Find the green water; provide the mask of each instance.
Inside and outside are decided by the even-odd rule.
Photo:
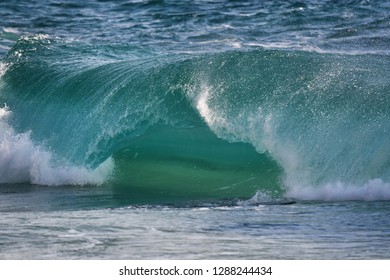
[[[330,1],[191,1],[129,1],[71,0],[61,3],[57,1],[5,0],[0,5],[0,259],[389,259],[390,145],[389,141],[390,119],[389,1],[372,0]]]

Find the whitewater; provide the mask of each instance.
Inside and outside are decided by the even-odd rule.
[[[309,1],[242,1],[186,1],[178,3],[171,1],[72,1],[65,3],[46,1],[0,2],[0,195],[1,227],[0,258],[86,259],[133,258],[273,258],[277,259],[326,258],[388,258],[390,181],[390,109],[389,4],[385,1],[351,1],[344,3]]]

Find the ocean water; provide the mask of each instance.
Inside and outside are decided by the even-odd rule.
[[[126,1],[92,0],[84,1],[0,1],[0,259],[386,259],[390,257],[390,57],[390,1],[363,1]]]

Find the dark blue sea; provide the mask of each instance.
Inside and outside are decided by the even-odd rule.
[[[0,259],[390,259],[390,1],[370,0],[331,1],[309,0],[296,1],[140,0],[36,0],[2,0],[0,4]]]

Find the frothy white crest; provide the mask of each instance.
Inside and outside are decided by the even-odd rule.
[[[379,200],[390,200],[390,183],[386,182],[379,178],[370,180],[363,184],[352,184],[344,182],[331,182],[318,185],[314,185],[310,184],[311,170],[301,163],[306,161],[304,153],[297,153],[298,149],[286,139],[281,140],[275,130],[276,124],[274,123],[272,115],[268,115],[265,119],[263,128],[264,136],[263,144],[269,152],[272,157],[283,167],[284,173],[283,183],[287,191],[286,196],[290,198],[305,200],[337,201],[356,200],[370,201]]]
[[[4,75],[8,67],[8,65],[4,63],[1,63],[0,61],[0,78]]]
[[[345,184],[347,183],[338,182],[331,184],[326,184],[317,187],[309,186],[296,186],[290,187],[287,193],[288,197],[304,200],[313,200],[334,201],[357,200],[369,201],[384,200],[390,200],[390,183],[386,182],[379,178],[370,180],[366,183],[361,185]]]
[[[196,103],[196,107],[198,111],[202,117],[211,128],[216,127],[225,127],[226,125],[226,119],[217,114],[212,110],[210,108],[208,103],[210,98],[211,90],[207,85],[202,85],[201,93],[199,95]]]
[[[255,195],[249,199],[248,200],[238,201],[238,203],[237,204],[241,206],[247,206],[259,204],[264,204],[272,202],[276,200],[270,195],[270,193],[262,191],[257,191]]]
[[[302,38],[296,42],[290,41],[281,41],[273,42],[275,41],[265,42],[252,42],[244,43],[243,46],[252,47],[262,48],[272,50],[300,50],[308,52],[312,52],[322,54],[329,54],[352,55],[358,55],[379,54],[388,55],[390,51],[386,50],[382,50],[360,49],[361,50],[356,49],[328,48],[330,49],[324,48],[304,38]]]
[[[53,154],[34,144],[30,136],[30,132],[20,133],[16,133],[13,129],[6,121],[7,117],[11,114],[8,107],[4,106],[0,111],[0,183],[21,183],[26,182],[34,184],[47,185],[84,185],[88,184],[99,185],[103,184],[111,175],[114,168],[114,162],[112,158],[109,158],[95,169],[91,169],[81,166],[76,166],[68,164],[57,165],[53,164]]]
[[[8,107],[5,103],[3,107],[0,107],[0,124],[4,123],[3,122],[3,120],[7,120],[6,119],[10,114],[10,112]]]
[[[3,27],[3,31],[7,33],[10,33],[19,34],[20,32],[18,29],[10,27]]]
[[[200,115],[209,127],[216,135],[216,136],[228,141],[232,142],[243,141],[243,139],[238,138],[239,133],[236,133],[234,123],[230,122],[223,109],[220,108],[214,104],[212,98],[221,94],[223,91],[222,87],[218,87],[217,89],[207,85],[207,83],[202,82],[200,88],[193,88],[188,91],[189,97],[193,99],[195,103],[195,106]]]
[[[279,141],[277,133],[275,130],[276,125],[272,114],[268,114],[264,117],[263,128],[263,139],[262,143],[261,143],[270,154],[283,168],[287,177],[285,180],[289,182],[296,181],[300,182],[300,181],[307,176],[303,170],[298,170],[300,158],[293,147],[292,143],[288,143],[288,141]]]
[[[50,39],[50,36],[48,34],[44,34],[40,33],[39,34],[27,35],[22,37],[21,39],[24,40],[41,40]]]

